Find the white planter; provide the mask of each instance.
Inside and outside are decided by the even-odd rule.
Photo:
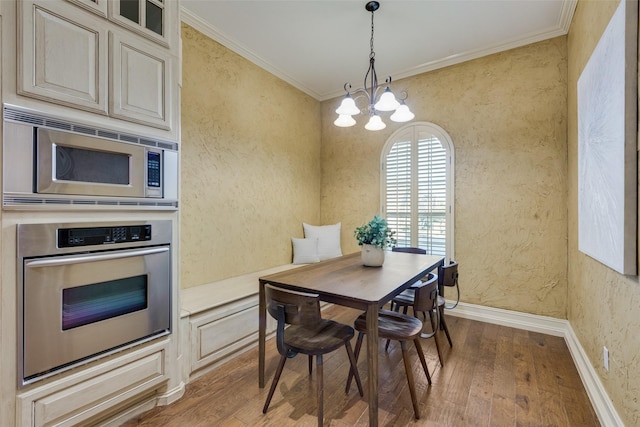
[[[384,258],[385,254],[383,249],[379,247],[372,245],[366,244],[362,244],[362,260],[364,265],[372,267],[378,267],[382,266],[384,262]]]

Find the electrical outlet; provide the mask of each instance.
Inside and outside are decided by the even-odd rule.
[[[603,348],[603,359],[604,367],[607,372],[609,371],[609,351],[605,345]]]

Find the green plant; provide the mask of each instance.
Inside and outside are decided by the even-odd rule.
[[[373,219],[367,224],[357,227],[353,233],[358,241],[358,245],[369,244],[382,248],[389,247],[395,247],[397,241],[394,237],[395,231],[390,229],[386,220],[377,215],[375,215]]]

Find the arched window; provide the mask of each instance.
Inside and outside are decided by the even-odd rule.
[[[417,122],[403,127],[392,134],[385,144],[381,157],[381,211],[394,231],[400,247],[419,247],[427,250],[427,254],[442,255],[448,260],[453,257],[454,191],[454,148],[450,137],[443,129],[433,123]]]

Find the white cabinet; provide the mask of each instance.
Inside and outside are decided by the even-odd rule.
[[[66,0],[73,3],[74,3],[91,11],[103,17],[107,17],[107,9],[109,1],[107,0]]]
[[[175,41],[174,32],[172,26],[176,19],[171,15],[175,12],[170,8],[177,2],[174,0],[123,0],[118,1],[110,1],[109,6],[108,15],[110,20],[160,44],[169,47],[174,45]]]
[[[101,114],[107,114],[107,67],[108,63],[107,44],[107,29],[101,20],[76,8],[60,3],[51,2],[43,5],[25,1],[19,11],[18,30],[21,35],[18,52],[18,93],[47,101],[75,107]]]
[[[111,59],[110,63],[111,89],[110,115],[117,118],[151,125],[165,129],[170,129],[171,99],[171,56],[163,49],[125,34],[111,33]]]
[[[133,352],[114,358],[102,364],[94,364],[89,368],[78,371],[59,380],[33,387],[27,391],[17,394],[17,425],[23,427],[94,425],[113,416],[113,407],[125,407],[152,399],[152,391],[164,387],[168,379],[165,364],[168,341],[164,340]]]
[[[177,118],[172,117],[172,111],[177,108],[177,101],[173,98],[177,92],[177,78],[172,71],[178,57],[173,50],[151,41],[141,35],[129,31],[100,16],[108,3],[100,1],[82,0],[63,1],[59,0],[23,0],[18,7],[18,85],[17,90],[19,94],[119,119],[167,130],[176,128]],[[163,32],[167,32],[167,11],[163,8]],[[108,7],[119,10],[119,2],[110,2]],[[159,39],[165,46],[170,38],[168,34]]]
[[[235,302],[211,309],[190,317],[189,322],[191,331],[191,374],[205,367],[215,366],[254,345],[258,338],[258,299],[256,295]]]

